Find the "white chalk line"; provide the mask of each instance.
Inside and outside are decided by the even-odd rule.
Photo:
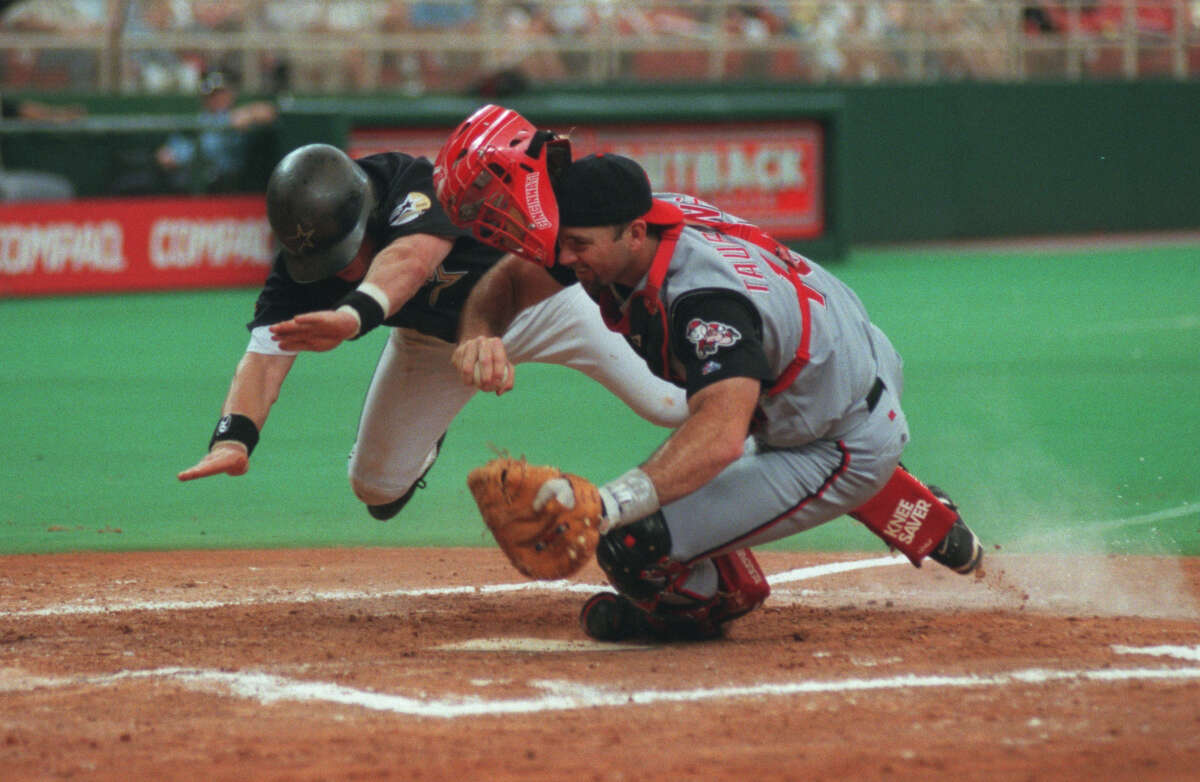
[[[1059,539],[1070,540],[1077,537],[1081,532],[1086,533],[1102,532],[1129,526],[1137,526],[1188,517],[1194,515],[1200,515],[1200,500],[1187,502],[1182,505],[1142,515],[1101,521],[1085,522],[1072,522],[1055,529],[1035,535],[1022,536],[1013,542],[1017,544],[1028,544]]]
[[[1122,645],[1112,645],[1112,650],[1119,654],[1135,654],[1155,656],[1164,656],[1187,660],[1200,662],[1200,646],[1191,646],[1165,645],[1146,647],[1133,647]]]
[[[553,653],[564,652],[595,652],[600,649],[604,651],[639,651],[652,649],[654,646],[644,643],[627,643],[607,642],[601,646],[589,639],[568,640],[537,638],[491,637],[489,638],[477,638],[443,644],[435,647],[438,651],[494,652]]]
[[[178,601],[90,601],[54,605],[36,609],[0,610],[0,617],[28,617],[84,615],[142,611],[155,612],[203,610],[260,605],[297,604],[395,598],[413,598],[478,594],[485,595],[532,591],[545,591],[590,594],[608,586],[557,580],[559,581],[396,589],[377,592],[350,590],[308,592],[290,595],[267,595],[219,600]],[[1033,543],[1068,535],[1068,529],[1106,530],[1126,526],[1133,526],[1170,520],[1200,513],[1200,500],[1144,515],[1099,522],[1087,522],[1042,534],[1022,537],[1018,543]],[[796,569],[768,576],[768,581],[772,586],[866,568],[903,564],[908,560],[896,555],[832,563]]]
[[[56,678],[23,676],[11,669],[0,671],[0,693],[29,692],[41,689],[80,686],[111,686],[132,680],[162,679],[202,692],[222,691],[267,705],[283,702],[327,703],[407,716],[452,719],[467,717],[531,714],[602,707],[612,708],[663,703],[694,703],[715,700],[894,690],[949,689],[1048,685],[1060,682],[1122,683],[1137,681],[1184,681],[1200,679],[1200,667],[1054,670],[1033,668],[989,675],[927,676],[908,674],[887,677],[789,681],[725,687],[666,690],[613,688],[560,680],[539,680],[528,683],[542,693],[530,697],[497,699],[463,696],[425,699],[353,688],[326,682],[303,681],[260,672],[231,672],[215,670],[169,667],[96,676]],[[1200,646],[1190,651],[1200,654]]]
[[[331,602],[386,598],[429,597],[479,594],[483,595],[525,591],[559,591],[592,593],[601,586],[560,581],[506,584],[395,589],[375,592],[359,590],[345,590],[308,592],[291,595],[268,595],[220,600],[109,602],[64,603],[43,608],[13,611],[0,611],[0,617],[29,617],[145,611],[182,611],[259,605]]]
[[[772,587],[780,584],[811,579],[829,575],[861,569],[903,564],[907,564],[908,560],[898,556],[885,556],[876,558],[824,564],[796,569],[773,575],[768,576],[767,581]]]
[[[617,707],[668,702],[696,702],[721,699],[901,689],[986,687],[1047,684],[1062,681],[1120,682],[1144,680],[1200,680],[1200,668],[1062,670],[1028,669],[994,675],[932,676],[905,675],[867,679],[858,678],[823,681],[800,681],[680,690],[629,690],[553,680],[529,682],[543,693],[532,697],[498,700],[467,696],[428,699],[356,689],[327,682],[303,681],[261,672],[234,672],[188,668],[163,668],[96,676],[48,677],[30,675],[16,669],[0,669],[0,693],[77,686],[111,686],[129,680],[166,679],[198,691],[220,690],[267,705],[282,701],[331,703],[408,716],[453,719],[462,717],[536,713],[598,707]],[[590,592],[597,586],[559,581],[493,585],[392,590],[381,593],[338,591],[250,600],[141,603],[119,606],[76,604],[23,612],[7,612],[10,616],[105,612],[115,610],[181,610],[265,603],[307,602],[402,596],[420,596],[548,590]],[[904,559],[891,556],[799,568],[768,577],[772,584],[810,579],[846,571],[905,563]],[[1200,659],[1200,647],[1162,646],[1140,648],[1113,646],[1115,653]],[[594,644],[595,651],[604,652],[612,645]]]
[[[602,585],[558,580],[550,581],[484,585],[394,589],[376,592],[360,590],[346,590],[307,592],[289,595],[267,595],[219,600],[171,601],[95,601],[59,604],[36,609],[0,611],[0,617],[30,617],[88,615],[127,612],[157,612],[203,610],[260,605],[313,603],[395,598],[414,598],[465,595],[482,595],[542,591],[590,594],[609,587]],[[826,575],[865,568],[904,563],[904,558],[888,557],[833,563],[797,569],[767,577],[772,585],[816,578]]]

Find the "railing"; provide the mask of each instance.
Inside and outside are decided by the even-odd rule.
[[[63,18],[61,9],[79,6],[26,0],[8,7],[0,24],[0,88],[11,90],[91,90],[134,93],[195,91],[204,70],[218,69],[238,74],[247,91],[320,93],[518,90],[531,84],[672,83],[752,81],[798,83],[924,82],[960,79],[1002,81],[1165,78],[1190,79],[1200,75],[1200,0],[1074,0],[1041,3],[1015,0],[801,0],[750,3],[727,0],[636,2],[632,0],[328,0],[108,0],[104,16]]]

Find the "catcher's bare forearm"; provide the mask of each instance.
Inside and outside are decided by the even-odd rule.
[[[510,267],[509,258],[504,258],[485,273],[469,294],[460,315],[459,328],[459,342],[481,337],[497,337],[503,334],[517,313],[517,291],[518,279],[514,269]]]
[[[653,482],[661,504],[669,504],[705,485],[742,454],[752,416],[757,405],[761,382],[748,378],[734,377],[708,386],[689,399],[690,416],[641,467]]]
[[[761,386],[759,381],[748,378],[734,377],[713,384],[696,393],[689,401],[689,417],[645,463],[600,486],[599,491],[603,503],[606,528],[635,522],[707,484],[741,455]]]
[[[504,333],[518,313],[560,291],[563,287],[541,267],[512,255],[507,255],[485,274],[469,294],[460,316],[459,341],[480,337],[498,337]]]
[[[520,311],[539,302],[561,290],[562,286],[540,267],[511,255],[505,257],[488,271],[470,293],[460,316],[458,345],[451,359],[464,383],[501,395],[514,387],[515,370],[508,358],[501,337]]]

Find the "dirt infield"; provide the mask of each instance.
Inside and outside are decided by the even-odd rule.
[[[993,555],[983,578],[958,577],[932,564],[918,570],[897,559],[862,555],[763,554],[775,591],[764,608],[734,624],[723,641],[662,646],[597,644],[586,640],[575,624],[579,605],[603,580],[593,564],[574,581],[538,585],[522,582],[493,549],[375,549],[0,556],[0,776],[5,780],[624,780],[1180,780],[1200,777],[1200,562],[1142,557],[1048,558]]]

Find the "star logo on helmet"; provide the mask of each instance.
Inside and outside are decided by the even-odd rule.
[[[290,243],[295,245],[295,251],[301,251],[316,246],[313,237],[316,229],[305,230],[302,224],[298,224],[295,235],[290,239]]]

